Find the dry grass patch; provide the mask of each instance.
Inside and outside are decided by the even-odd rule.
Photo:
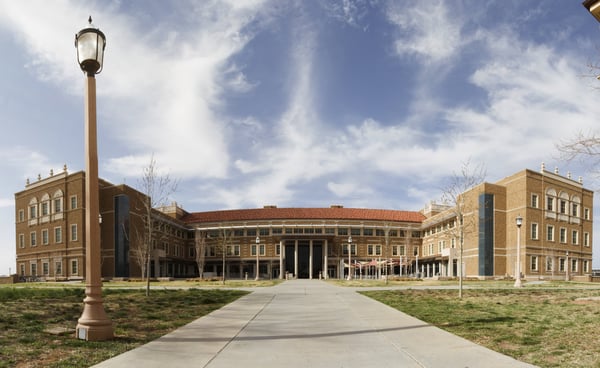
[[[48,334],[43,331],[52,327],[75,328],[83,308],[84,290],[76,288],[50,289],[18,288],[0,288],[0,367],[86,367],[102,361],[150,341],[217,309],[246,294],[246,292],[231,290],[152,290],[150,297],[145,297],[143,290],[104,290],[104,305],[107,314],[115,324],[115,340],[101,342],[87,342],[76,339],[73,334],[60,336]]]
[[[409,290],[387,291],[366,291],[364,294],[438,327],[492,349],[520,360],[543,367],[600,367],[600,347],[597,343],[597,332],[600,328],[600,302],[593,298],[600,296],[600,290],[532,289],[466,290],[463,299],[458,299],[456,290]],[[592,298],[583,302],[580,298]]]

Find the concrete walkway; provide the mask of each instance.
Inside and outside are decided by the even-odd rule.
[[[225,368],[236,367],[347,367],[386,367],[533,367],[460,338],[357,293],[352,289],[339,287],[317,280],[293,280],[268,288],[256,288],[254,292],[220,309],[152,342],[96,365],[103,368],[130,367],[158,367],[162,368],[195,367]]]

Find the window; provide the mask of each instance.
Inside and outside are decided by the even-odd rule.
[[[577,272],[578,268],[577,265],[578,267],[578,260],[576,259],[571,259],[571,271],[573,272]]]
[[[281,228],[273,228],[272,230],[272,234],[274,235],[281,234],[283,233],[283,229]]]
[[[549,256],[547,256],[546,259],[546,270],[547,272],[551,272],[554,271],[553,258]]]
[[[228,257],[229,256],[239,256],[240,254],[240,245],[228,245],[226,249]]]
[[[46,216],[49,215],[49,202],[42,202],[41,207],[41,214],[42,216]]]
[[[72,224],[71,227],[71,231],[70,235],[71,241],[77,241],[78,239],[78,231],[77,224]]]
[[[405,246],[400,246],[400,254],[401,256],[405,256],[406,255],[406,251]]]
[[[348,244],[343,244],[343,253],[344,255],[348,255]],[[352,255],[356,255],[356,245],[354,242],[351,247],[351,249]]]
[[[37,264],[35,263],[33,263],[30,265],[31,269],[31,276],[37,276]]]
[[[18,222],[22,222],[25,221],[24,212],[24,210],[20,209],[18,212]]]
[[[257,232],[256,233],[256,229],[247,229],[246,232],[247,236],[256,236]]]
[[[579,205],[576,203],[572,203],[572,210],[571,215],[575,217],[579,217]]]
[[[188,247],[188,257],[190,258],[194,258],[196,254],[195,248],[194,247],[190,247],[189,249]]]
[[[276,255],[280,255],[281,249],[281,247],[279,243],[277,243],[276,246]]]
[[[62,228],[60,227],[56,227],[54,230],[54,237],[55,243],[62,243]]]
[[[78,261],[76,260],[71,260],[71,274],[74,275],[78,275]]]
[[[62,275],[62,261],[55,261],[55,275]]]
[[[583,244],[584,246],[588,247],[590,246],[590,242],[589,238],[590,240],[589,234],[590,233],[586,232],[584,234]]]
[[[532,194],[531,197],[531,207],[536,208],[538,208],[539,203],[539,199],[537,194]]]
[[[25,235],[23,234],[19,234],[18,236],[18,240],[19,248],[23,249],[24,247],[25,249]]]
[[[383,246],[379,245],[368,244],[368,254],[374,256],[380,256],[381,254],[382,247]]]
[[[361,234],[361,229],[359,228],[351,228],[351,235],[356,236],[360,236]]]
[[[546,200],[547,202],[547,210],[550,211],[554,211],[554,198],[550,196],[547,196]]]
[[[30,235],[30,246],[33,247],[37,246],[37,243],[36,232],[31,232]]]
[[[572,230],[572,243],[573,245],[577,245],[579,244],[578,235],[578,231],[576,230]]]
[[[589,208],[585,208],[584,211],[584,219],[586,220],[590,220],[590,212]]]
[[[559,239],[560,243],[566,243],[567,241],[567,233],[566,228],[560,228],[560,232]]]
[[[239,237],[244,236],[244,230],[242,229],[235,229],[233,235],[234,236]]]
[[[35,205],[30,205],[29,210],[29,217],[30,219],[34,219],[37,218],[37,204]]]
[[[20,266],[20,274],[21,276],[25,276],[25,265],[23,264],[18,265]]]
[[[420,231],[413,231],[412,233],[412,237],[415,238],[420,238]]]
[[[72,210],[77,209],[77,196],[71,196],[70,199],[70,209]]]
[[[531,256],[531,271],[535,272],[539,271],[538,266],[538,256]]]
[[[338,228],[338,236],[343,236],[348,235],[348,229],[346,228]]]
[[[264,256],[265,254],[265,244],[259,244],[259,255]],[[253,244],[251,247],[251,254],[252,256],[256,256],[256,250],[257,248],[256,244]]]
[[[382,229],[376,229],[375,231],[375,235],[381,237],[385,236],[385,231]]]
[[[559,263],[559,271],[561,272],[565,272],[565,264],[566,260],[564,258],[560,258]]]
[[[41,232],[42,241],[42,245],[48,245],[49,241],[49,234],[47,229],[43,229]]]
[[[42,274],[45,276],[49,276],[49,263],[47,262],[43,262],[42,265]]]
[[[547,240],[550,241],[554,241],[554,226],[552,225],[547,225]]]
[[[363,232],[364,236],[373,236],[374,230],[372,229],[364,229]]]
[[[396,230],[390,230],[389,232],[389,236],[392,237],[397,237],[398,235],[398,231]]]
[[[261,228],[259,231],[259,235],[262,236],[266,236],[270,235],[269,233],[269,229],[267,228]]]
[[[560,199],[560,203],[559,201],[560,207],[560,213],[563,214],[567,214],[567,201],[563,199]]]
[[[532,223],[531,226],[531,239],[537,240],[538,238],[538,224],[536,223]]]

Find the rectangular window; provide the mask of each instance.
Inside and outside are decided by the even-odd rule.
[[[37,264],[33,263],[30,265],[31,269],[31,276],[37,276]]]
[[[560,213],[563,214],[567,214],[567,201],[561,199],[560,202]]]
[[[560,228],[559,237],[560,244],[561,243],[566,243],[567,241],[567,232],[566,228]]]
[[[256,229],[247,229],[246,232],[247,236],[256,236],[257,232],[256,233]]]
[[[361,234],[361,229],[359,228],[351,228],[351,235],[356,236],[360,236]]]
[[[260,229],[259,230],[259,235],[262,236],[266,236],[270,235],[269,233],[269,229],[267,228],[262,228]]]
[[[348,235],[348,229],[346,228],[338,228],[338,236],[343,236]]]
[[[42,264],[43,276],[49,276],[49,263],[47,262],[43,262]]]
[[[55,243],[62,243],[62,228],[60,227],[56,227],[54,230],[54,237]]]
[[[77,241],[78,239],[78,231],[77,224],[72,224],[71,227],[71,231],[70,238],[71,236],[71,241]]]
[[[389,236],[392,237],[397,237],[398,235],[398,231],[396,230],[390,230],[389,232]]]
[[[335,228],[325,228],[325,234],[331,235],[335,235]]]
[[[575,217],[579,217],[579,207],[577,203],[572,203],[572,211],[571,215]]]
[[[19,248],[25,248],[25,235],[23,234],[19,234],[18,238]]]
[[[368,244],[368,254],[374,256],[380,256],[382,247],[383,246],[379,245]]]
[[[578,268],[578,263],[577,259],[571,259],[571,272],[577,272]]]
[[[554,226],[552,225],[547,225],[547,240],[550,241],[554,241]]]
[[[531,271],[535,272],[539,271],[538,268],[538,257],[536,256],[531,256]]]
[[[547,210],[550,211],[554,211],[554,198],[550,196],[548,196],[546,197],[547,205]]]
[[[37,205],[33,205],[29,207],[29,218],[31,219],[35,219],[37,216]]]
[[[47,229],[43,229],[41,232],[42,241],[42,245],[48,245],[49,241],[49,234]]]
[[[240,254],[240,245],[228,245],[226,250],[228,256],[239,256]]]
[[[412,231],[412,238],[420,238],[420,231]]]
[[[589,238],[589,233],[585,232],[584,234],[584,238],[583,242],[584,241],[583,245],[587,247],[591,246],[590,245],[590,240],[589,242],[590,236]]]
[[[585,208],[584,211],[584,219],[586,220],[590,220],[590,212],[589,208]]]
[[[554,270],[553,263],[553,258],[549,256],[547,256],[546,259],[546,271],[548,272],[552,272]]]
[[[18,221],[21,222],[25,221],[24,214],[24,209],[23,211],[22,209],[18,211]]]
[[[62,198],[56,198],[58,199],[54,199],[54,211],[55,213],[59,213],[62,212]]]
[[[531,207],[536,208],[538,208],[538,195],[536,194],[532,194],[531,197]]]
[[[37,243],[36,232],[31,232],[30,235],[30,246],[33,247],[37,246]]]
[[[62,261],[56,261],[55,264],[55,275],[62,275]]]
[[[584,260],[582,261],[583,265],[583,272],[585,273],[589,273],[589,262],[588,260]]]
[[[279,243],[277,243],[276,246],[276,255],[280,255],[281,250],[280,250],[281,248]]]
[[[41,215],[43,216],[47,216],[49,213],[49,203],[47,202],[43,202],[41,205]]]
[[[538,239],[538,224],[536,223],[532,223],[531,226],[531,239],[536,240]]]
[[[560,258],[559,263],[559,272],[565,272],[565,264],[566,260],[564,258]]]
[[[240,237],[244,236],[244,230],[242,229],[235,229],[233,233],[233,236]]]
[[[400,246],[400,254],[401,256],[405,256],[406,254],[406,250],[405,246]]]
[[[281,228],[273,228],[272,230],[272,234],[274,235],[283,234],[283,229]]]
[[[77,196],[71,196],[70,199],[70,209],[72,210],[77,209]]]
[[[381,237],[385,236],[385,231],[382,229],[376,229],[375,231],[375,235]]]
[[[25,265],[23,264],[18,265],[20,266],[20,274],[21,276],[25,276]]]
[[[363,232],[364,236],[373,236],[374,230],[372,229],[364,229]]]
[[[348,255],[348,244],[343,244],[343,253],[344,255]],[[351,249],[352,255],[356,255],[356,244],[353,243]]]
[[[71,260],[71,275],[78,275],[78,261],[76,260]]]
[[[576,230],[572,230],[572,244],[574,245],[578,245],[579,243],[578,235],[578,231]]]

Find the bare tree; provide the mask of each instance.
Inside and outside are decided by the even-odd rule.
[[[143,227],[143,235],[138,235],[138,241],[136,259],[143,260],[140,264],[140,266],[146,279],[146,296],[149,296],[150,284],[150,265],[152,253],[152,244],[157,240],[158,222],[153,212],[158,207],[166,205],[170,196],[177,190],[177,181],[171,179],[168,174],[160,175],[156,167],[156,162],[153,155],[152,155],[148,166],[143,169],[143,175],[138,184],[138,189],[145,195],[141,201],[142,205],[141,212]]]
[[[203,231],[197,231],[195,235],[195,258],[197,265],[199,273],[199,278],[202,279],[203,277],[204,267],[205,263],[206,245],[207,232]]]
[[[233,229],[227,229],[226,227],[222,227],[221,231],[219,233],[219,237],[217,240],[217,244],[216,253],[221,255],[222,259],[222,284],[225,284],[226,278],[226,260],[228,255],[228,248],[230,244],[233,233]]]
[[[469,216],[465,220],[465,215],[473,211],[468,204],[465,197],[465,193],[474,187],[480,184],[484,181],[486,174],[485,166],[480,164],[472,167],[469,159],[462,163],[460,173],[454,173],[446,186],[443,190],[442,201],[451,206],[449,210],[453,215],[457,224],[449,229],[450,234],[459,240],[459,263],[458,267],[459,281],[459,298],[462,298],[463,290],[463,269],[464,235],[465,231],[474,230],[476,227],[476,216]]]
[[[580,131],[571,139],[560,141],[556,146],[560,154],[560,158],[566,161],[571,161],[576,159],[585,160],[591,172],[596,176],[600,175],[600,133],[591,131],[586,133]]]

